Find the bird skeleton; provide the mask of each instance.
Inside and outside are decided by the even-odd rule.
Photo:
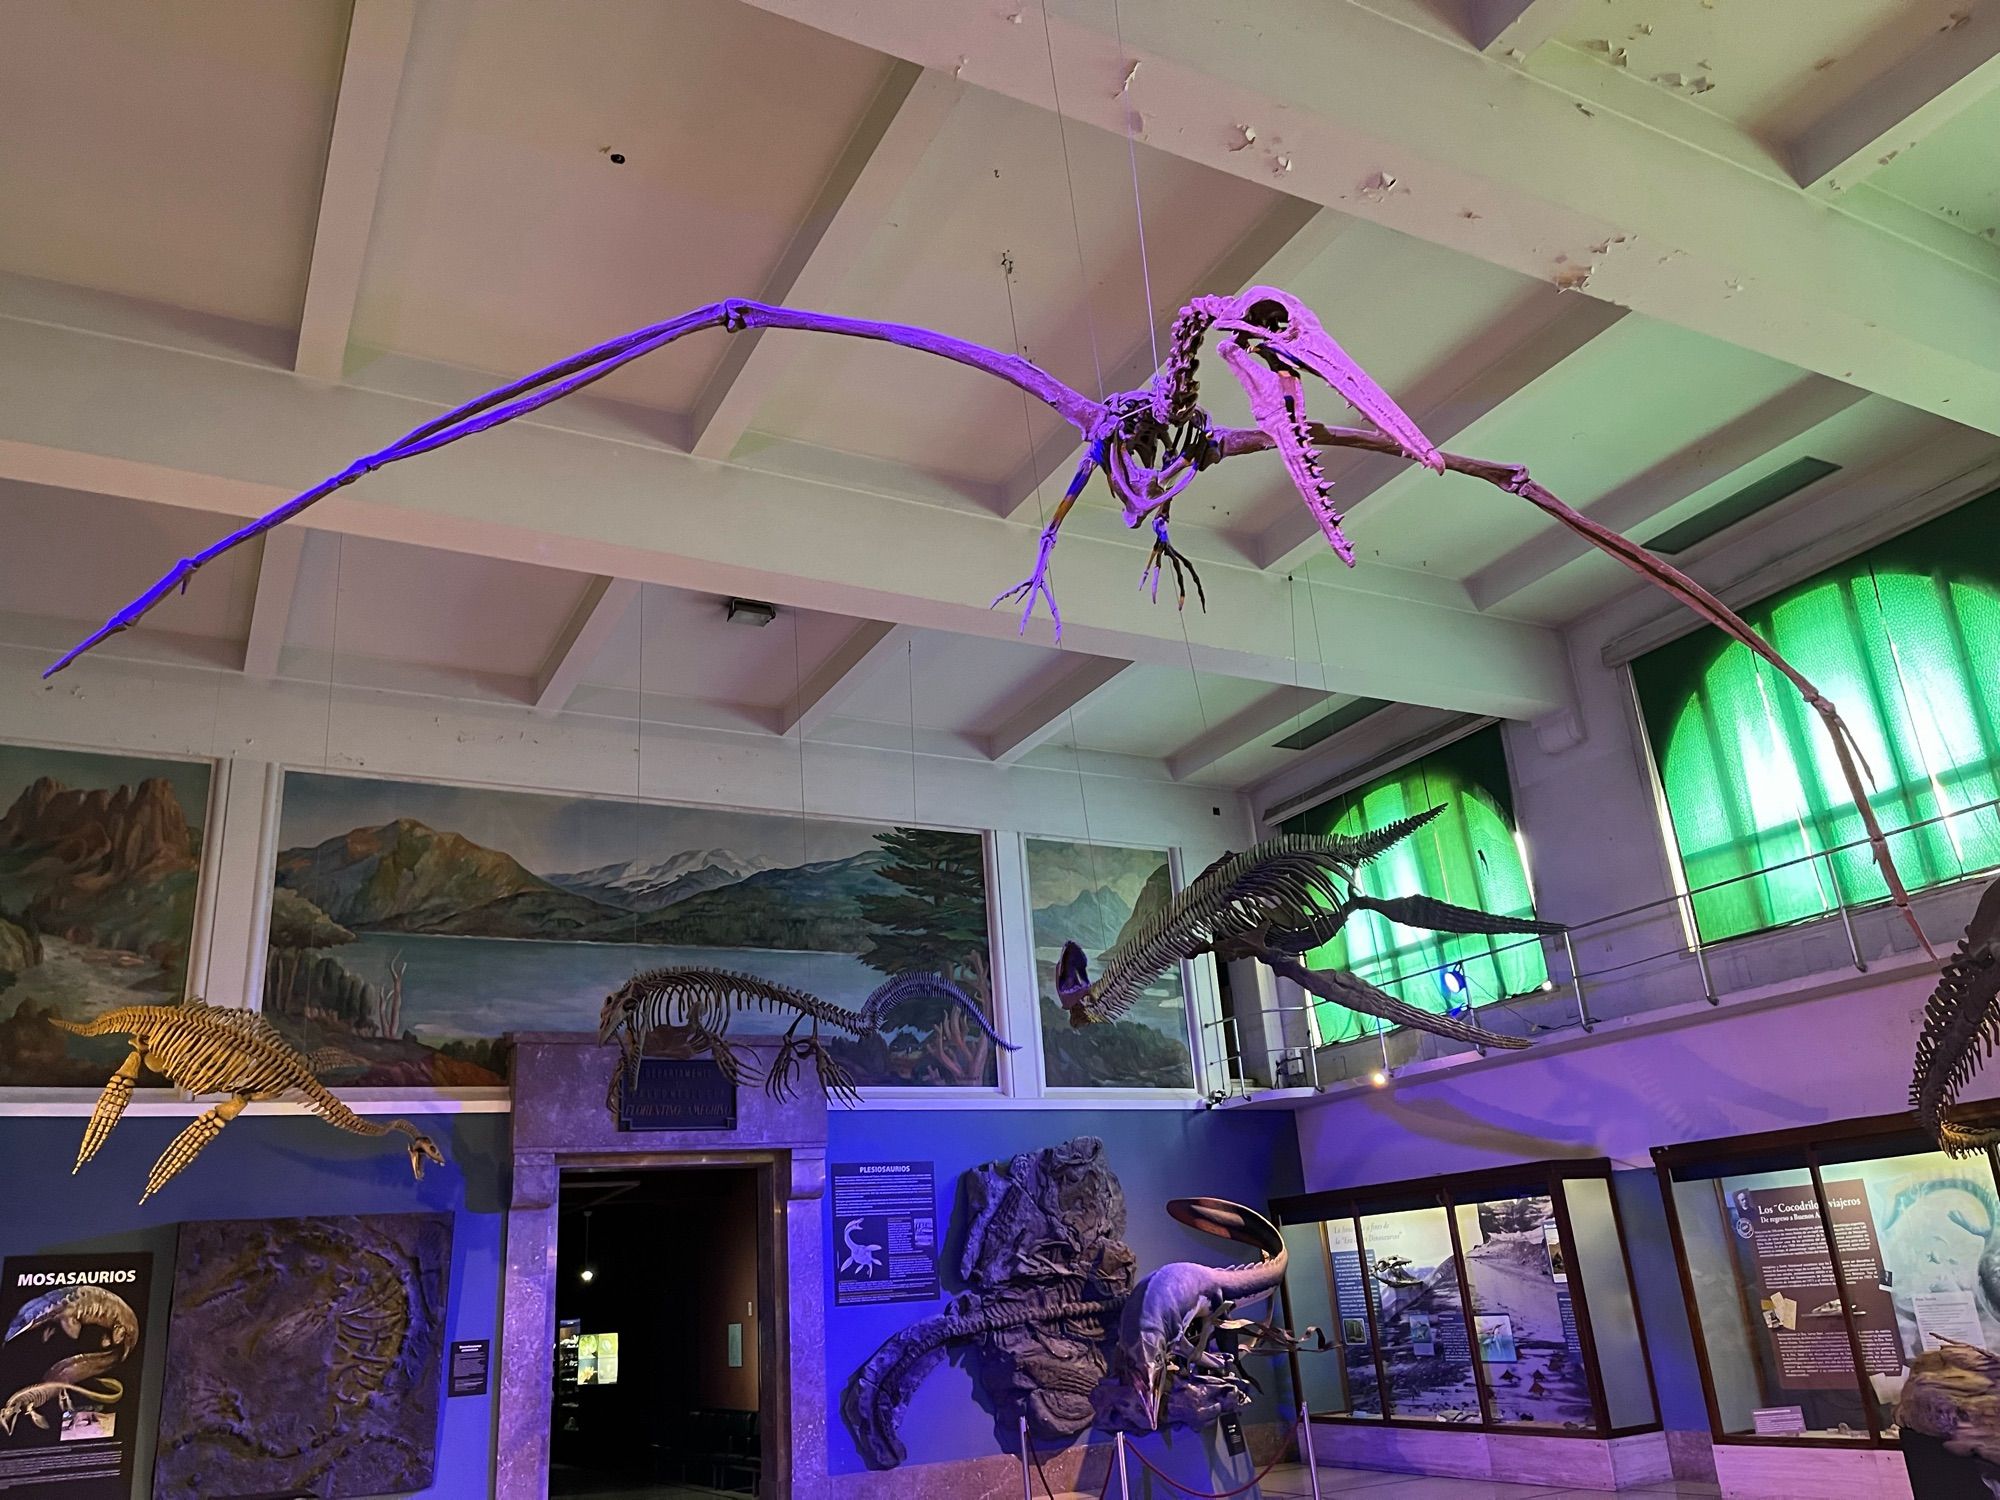
[[[1442,452],[1324,329],[1298,298],[1276,288],[1255,285],[1237,296],[1197,296],[1176,317],[1169,357],[1147,387],[1093,400],[1022,358],[931,330],[732,298],[711,303],[594,346],[443,413],[173,566],[158,581],[46,669],[49,677],[112,635],[131,627],[213,559],[299,515],[323,498],[387,465],[427,453],[546,407],[695,331],[794,330],[876,340],[934,355],[993,374],[1047,405],[1077,430],[1084,448],[1069,485],[1042,532],[1031,574],[992,601],[1021,603],[1023,632],[1040,601],[1048,605],[1057,641],[1062,624],[1048,573],[1061,526],[1091,477],[1101,470],[1129,528],[1150,527],[1154,539],[1140,576],[1157,593],[1162,567],[1172,568],[1182,604],[1190,581],[1205,605],[1198,575],[1170,538],[1170,507],[1204,469],[1231,458],[1274,448],[1327,543],[1350,567],[1355,560],[1317,450],[1345,446],[1402,457],[1432,470],[1470,475],[1527,501],[1678,600],[1783,673],[1824,722],[1889,892],[1926,949],[1930,951],[1869,800],[1858,751],[1834,704],[1716,595],[1643,547],[1568,506],[1516,465]],[[1197,367],[1203,340],[1213,333],[1222,360],[1247,393],[1254,427],[1216,428],[1198,402]],[[1364,428],[1330,427],[1307,417],[1305,377],[1322,380],[1367,419]]]

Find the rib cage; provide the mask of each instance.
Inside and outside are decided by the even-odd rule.
[[[356,1114],[315,1078],[307,1061],[259,1014],[208,1005],[197,998],[180,1005],[135,1005],[112,1008],[83,1023],[50,1017],[58,1028],[80,1036],[127,1035],[134,1050],[101,1092],[79,1150],[78,1169],[102,1146],[130,1100],[141,1062],[189,1093],[231,1096],[196,1118],[168,1147],[150,1172],[145,1194],[149,1197],[194,1159],[247,1103],[292,1093],[327,1124],[353,1134],[374,1138],[397,1131],[409,1137],[412,1172],[421,1177],[423,1160],[443,1161],[439,1148],[405,1119],[381,1124]]]
[[[1083,996],[1082,1009],[1093,1020],[1112,1020],[1124,1014],[1148,983],[1173,965],[1209,949],[1220,941],[1249,937],[1276,923],[1314,912],[1320,902],[1339,908],[1357,865],[1367,862],[1440,813],[1439,807],[1358,836],[1284,834],[1213,863],[1132,936],[1102,956],[1103,974]]]
[[[1920,1124],[1952,1155],[1962,1155],[2000,1140],[2000,1129],[1965,1129],[1946,1118],[1962,1088],[1973,1078],[2000,1043],[2000,925],[2000,881],[1985,891],[1954,953],[1948,959],[1926,1009],[1915,1055],[1910,1101]]]
[[[800,1063],[810,1060],[829,1095],[851,1103],[860,1097],[849,1075],[818,1038],[822,1024],[859,1038],[878,1033],[889,1014],[904,1004],[926,997],[944,997],[964,1010],[994,1044],[1012,1051],[970,996],[950,980],[933,972],[893,975],[872,991],[859,1009],[854,1011],[787,984],[735,971],[689,967],[669,967],[643,971],[607,998],[600,1016],[600,1043],[619,1037],[622,1062],[612,1081],[606,1104],[616,1114],[621,1081],[633,1081],[646,1036],[657,1029],[681,1034],[692,1051],[708,1053],[732,1083],[755,1081],[752,1067],[737,1055],[726,1034],[738,1010],[788,1010],[797,1012],[762,1083],[774,1097],[787,1098]],[[810,1036],[796,1036],[800,1023],[811,1021]]]

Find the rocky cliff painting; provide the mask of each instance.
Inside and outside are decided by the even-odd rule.
[[[209,764],[0,745],[0,994],[0,1087],[24,1085],[98,1087],[125,1050],[119,1040],[71,1038],[48,1023],[51,1014],[80,1019],[121,1003],[173,1003],[183,997],[194,924],[210,775]]]
[[[1087,951],[1096,973],[1099,955],[1115,945],[1132,925],[1165,905],[1173,895],[1169,852],[1062,840],[1027,838],[1026,861],[1037,970],[1046,1084],[1052,1087],[1193,1088],[1186,996],[1181,971],[1176,967],[1147,989],[1124,1018],[1074,1029],[1055,992],[1055,969],[1064,941],[1075,940]]]
[[[453,1218],[439,1213],[188,1223],[180,1231],[154,1471],[154,1495],[220,1496],[305,1491],[327,1498],[400,1494],[429,1489],[435,1474]]]
[[[983,844],[975,834],[293,772],[284,789],[263,1011],[302,1049],[336,1047],[357,1062],[328,1080],[336,1085],[481,1087],[504,1081],[503,1036],[512,1030],[595,1030],[603,998],[640,968],[679,964],[730,969],[780,981],[854,1008],[891,972],[942,971],[992,1014]],[[862,1086],[993,1086],[998,1076],[992,1045],[958,1009],[940,1001],[914,1004],[866,1041],[830,1037],[830,1048]],[[781,1030],[790,1017],[749,1012],[734,1031]]]

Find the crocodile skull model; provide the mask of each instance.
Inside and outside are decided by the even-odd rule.
[[[1140,577],[1156,589],[1163,562],[1184,582],[1191,565],[1169,540],[1170,506],[1203,469],[1229,458],[1274,448],[1323,535],[1345,562],[1354,562],[1316,452],[1322,447],[1350,447],[1407,458],[1435,471],[1465,474],[1521,497],[1693,610],[1783,673],[1823,721],[1890,894],[1929,952],[1867,794],[1853,739],[1829,699],[1714,594],[1642,546],[1569,507],[1517,465],[1441,452],[1324,329],[1304,303],[1280,289],[1257,285],[1238,295],[1197,297],[1176,318],[1170,355],[1148,388],[1092,400],[1025,360],[934,331],[736,299],[714,302],[586,350],[453,408],[173,566],[156,583],[54,662],[43,675],[53,675],[104,639],[135,624],[212,560],[386,465],[436,450],[547,406],[696,331],[799,330],[878,340],[952,360],[1002,378],[1053,409],[1077,430],[1084,446],[1075,474],[1041,536],[1031,575],[993,601],[1023,600],[1023,630],[1040,599],[1048,604],[1059,640],[1061,624],[1047,572],[1060,527],[1093,473],[1102,470],[1129,528],[1149,523],[1155,538]],[[1222,358],[1247,391],[1254,428],[1217,429],[1197,402],[1196,371],[1202,339],[1213,332]],[[1367,428],[1333,428],[1307,419],[1301,382],[1307,374],[1322,379],[1368,419]]]
[[[1559,923],[1499,916],[1423,897],[1373,898],[1359,890],[1358,869],[1440,813],[1437,807],[1364,835],[1281,835],[1212,863],[1159,913],[1102,956],[1102,977],[1090,980],[1087,955],[1075,942],[1066,944],[1058,965],[1056,988],[1075,1026],[1120,1017],[1158,975],[1185,959],[1212,952],[1221,961],[1251,957],[1323,999],[1401,1025],[1484,1046],[1521,1049],[1529,1043],[1409,1005],[1347,972],[1307,969],[1298,957],[1330,940],[1353,912],[1368,909],[1405,925],[1458,933],[1554,934],[1564,930]]]
[[[188,1165],[249,1103],[294,1094],[316,1115],[341,1130],[364,1136],[406,1134],[412,1174],[421,1178],[425,1161],[444,1162],[437,1144],[404,1119],[382,1125],[358,1116],[316,1078],[312,1059],[297,1052],[261,1015],[190,1001],[181,1005],[135,1005],[113,1008],[83,1023],[50,1017],[63,1030],[82,1036],[128,1035],[131,1049],[102,1091],[85,1132],[74,1169],[79,1170],[102,1146],[130,1102],[141,1068],[149,1066],[192,1095],[223,1093],[231,1096],[201,1113],[168,1147],[150,1170],[141,1204]]]
[[[671,967],[643,971],[606,998],[600,1011],[600,1044],[619,1037],[623,1061],[613,1077],[606,1103],[616,1117],[621,1083],[633,1080],[645,1039],[659,1031],[670,1055],[686,1057],[709,1054],[732,1083],[756,1082],[754,1068],[739,1055],[726,1036],[733,1016],[742,1009],[791,1010],[798,1013],[780,1038],[778,1052],[762,1084],[777,1099],[790,1097],[798,1071],[809,1061],[828,1096],[849,1103],[858,1102],[859,1094],[847,1070],[828,1052],[820,1033],[823,1025],[859,1038],[879,1033],[892,1011],[917,1000],[942,998],[961,1008],[995,1045],[1011,1051],[1019,1048],[1003,1041],[974,1000],[953,982],[938,974],[905,974],[891,977],[873,991],[856,1011],[779,982],[731,971],[691,967]]]
[[[1952,1123],[1947,1116],[1961,1091],[2000,1042],[2000,881],[1994,882],[1982,896],[1954,953],[1948,957],[1937,985],[1926,1006],[1916,1054],[1909,1100],[1921,1125],[1952,1155],[1962,1155],[2000,1140],[2000,1129],[1971,1129]]]

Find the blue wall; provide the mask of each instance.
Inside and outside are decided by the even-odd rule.
[[[1141,1274],[1171,1260],[1242,1261],[1249,1255],[1238,1246],[1180,1226],[1164,1210],[1168,1198],[1211,1194],[1262,1208],[1272,1196],[1298,1191],[1301,1179],[1292,1116],[1284,1112],[1037,1110],[835,1111],[830,1121],[828,1163],[927,1159],[935,1165],[942,1210],[952,1213],[942,1270],[947,1297],[962,1290],[955,1273],[964,1227],[957,1203],[959,1176],[973,1167],[1089,1134],[1105,1141],[1107,1162],[1122,1183],[1128,1211],[1127,1241],[1136,1253]],[[891,1335],[939,1309],[940,1302],[835,1307],[830,1278],[835,1264],[830,1199],[823,1217],[827,1260],[828,1443],[830,1468],[837,1474],[866,1470],[839,1409],[850,1375]],[[1014,1435],[1002,1443],[967,1371],[947,1362],[929,1375],[901,1423],[910,1465],[1018,1452]],[[1210,1473],[1202,1442],[1191,1433],[1145,1438],[1145,1451],[1172,1472],[1198,1478]],[[1279,1360],[1258,1361],[1253,1373],[1283,1394],[1288,1379]]]
[[[178,1221],[393,1212],[450,1211],[454,1214],[448,1338],[493,1340],[497,1357],[508,1119],[505,1115],[430,1116],[422,1125],[436,1137],[448,1160],[413,1182],[400,1140],[364,1141],[302,1117],[245,1117],[230,1125],[199,1159],[143,1208],[136,1205],[150,1163],[188,1122],[186,1117],[128,1116],[81,1175],[70,1173],[85,1121],[80,1117],[9,1117],[0,1122],[0,1256],[131,1249],[153,1251],[153,1302],[145,1327],[148,1355],[143,1403],[147,1416],[136,1496],[150,1495],[151,1421],[157,1409]],[[421,1494],[440,1500],[473,1500],[490,1495],[495,1416],[490,1395],[443,1400],[436,1484]]]
[[[1664,1428],[1708,1434],[1709,1419],[1686,1309],[1686,1303],[1657,1176],[1652,1170],[1614,1171],[1613,1180]]]

